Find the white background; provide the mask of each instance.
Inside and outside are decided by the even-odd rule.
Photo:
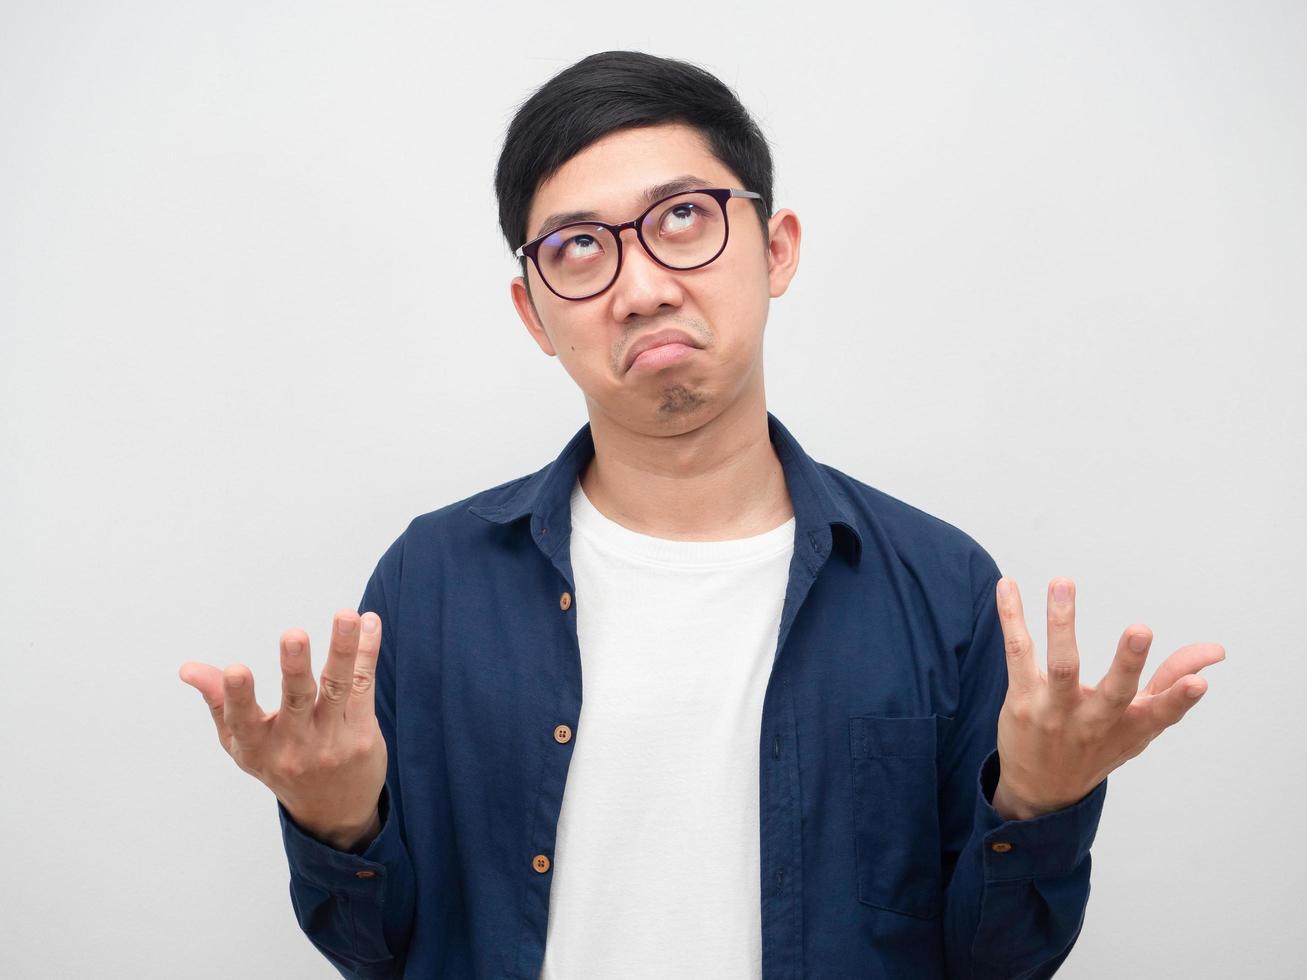
[[[7,977],[335,977],[296,927],[272,794],[223,754],[202,699],[176,676],[183,660],[249,664],[265,709],[279,702],[278,634],[293,625],[308,629],[320,670],[332,610],[356,604],[378,557],[414,516],[545,465],[586,419],[580,391],[530,340],[508,302],[514,264],[498,230],[491,176],[515,107],[554,73],[593,51],[630,47],[701,63],[735,89],[773,143],[777,206],[795,209],[803,225],[801,269],[767,323],[768,404],[812,455],[966,530],[1018,581],[1043,656],[1043,590],[1056,574],[1076,580],[1083,680],[1100,679],[1125,625],[1146,622],[1157,637],[1148,668],[1185,642],[1222,642],[1229,659],[1205,672],[1211,689],[1185,720],[1110,777],[1085,927],[1061,977],[1302,976],[1303,630],[1304,366],[1307,295],[1307,8],[1296,2],[629,4],[7,3],[0,7],[0,587],[5,642],[0,721],[4,750],[0,973]]]

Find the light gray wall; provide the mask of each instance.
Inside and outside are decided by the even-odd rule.
[[[777,202],[803,221],[802,268],[767,324],[768,404],[815,456],[972,533],[1020,583],[1041,649],[1042,591],[1055,574],[1075,579],[1085,682],[1101,678],[1124,626],[1144,621],[1157,636],[1150,667],[1187,642],[1222,642],[1229,660],[1207,671],[1211,691],[1184,721],[1111,776],[1085,928],[1064,977],[1295,977],[1307,970],[1301,935],[1303,682],[1304,406],[1307,240],[1307,8],[1298,2],[914,3],[475,5],[164,2],[111,5],[8,1],[0,9],[0,601],[6,638],[0,716],[4,750],[0,973],[7,977],[334,977],[296,927],[272,795],[223,754],[201,699],[176,676],[183,660],[249,664],[265,709],[279,701],[277,636],[291,625],[309,630],[319,669],[332,610],[356,603],[378,556],[413,516],[544,465],[585,419],[580,392],[527,337],[507,299],[514,266],[498,234],[491,179],[504,128],[517,104],[554,72],[592,51],[628,46],[700,62],[736,88],[775,144]]]

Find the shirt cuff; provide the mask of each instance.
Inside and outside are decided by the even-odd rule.
[[[296,823],[278,798],[277,803],[284,844],[291,873],[305,879],[330,893],[379,900],[384,894],[386,877],[408,859],[404,844],[389,805],[389,785],[383,788],[378,804],[382,827],[379,833],[362,852],[357,854],[337,849],[311,836]]]
[[[975,826],[981,835],[985,882],[1001,882],[1037,878],[1055,878],[1070,874],[1088,854],[1096,834],[1106,793],[1107,779],[1103,779],[1091,792],[1078,802],[1062,809],[1025,820],[1005,820],[993,807],[991,801],[999,780],[1000,768],[999,754],[996,748],[985,759],[980,768],[976,810]]]

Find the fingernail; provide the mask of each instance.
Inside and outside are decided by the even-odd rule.
[[[1070,586],[1064,582],[1060,582],[1055,584],[1053,591],[1055,600],[1063,603],[1069,601],[1071,594]]]
[[[238,674],[236,675],[228,675],[227,680],[228,684],[233,687],[239,687],[243,686],[245,679],[243,675]]]
[[[1187,693],[1188,697],[1192,699],[1196,699],[1201,696],[1205,689],[1206,688],[1199,686],[1188,688]]]
[[[302,641],[292,640],[286,643],[287,653],[292,656],[297,656],[302,652],[303,646]]]
[[[337,627],[338,632],[342,635],[348,635],[353,631],[354,625],[353,620],[343,619],[338,622]]]
[[[1135,634],[1130,638],[1129,643],[1130,649],[1136,653],[1142,653],[1145,649],[1148,643],[1148,637],[1143,634]]]
[[[1010,595],[1011,589],[1010,582],[1005,578],[999,580],[998,585],[998,591],[1000,595],[1005,597]]]
[[[375,617],[365,617],[362,621],[362,631],[368,634],[372,634],[376,632],[378,621]]]

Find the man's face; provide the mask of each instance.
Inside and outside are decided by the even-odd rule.
[[[706,267],[681,271],[658,265],[640,245],[633,229],[622,232],[622,265],[615,283],[602,294],[574,302],[551,293],[531,261],[527,265],[534,308],[520,276],[511,281],[512,301],[527,328],[545,354],[556,355],[584,393],[592,416],[601,412],[623,426],[649,435],[673,435],[699,427],[746,395],[762,395],[762,337],[771,298],[783,294],[797,267],[800,229],[794,212],[782,209],[769,220],[771,242],[766,246],[753,200],[734,197],[726,204],[730,234],[724,251]],[[634,218],[646,209],[645,189],[689,174],[706,180],[705,186],[749,189],[709,151],[696,129],[674,123],[619,131],[586,147],[537,189],[528,217],[528,240],[557,226],[541,227],[546,216],[569,211],[594,211],[598,220],[616,223]],[[675,358],[645,358],[628,365],[632,344],[647,335],[670,328],[684,331],[697,348]]]

